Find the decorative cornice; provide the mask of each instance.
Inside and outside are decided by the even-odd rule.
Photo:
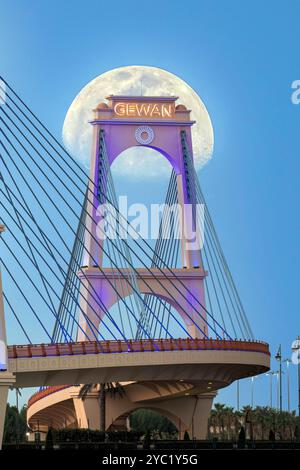
[[[186,126],[190,127],[197,121],[180,121],[172,120],[174,121],[156,120],[141,120],[143,119],[137,120],[133,119],[131,120],[119,119],[113,118],[115,119],[105,120],[96,119],[88,122],[92,125],[102,124],[107,125],[151,125],[168,126],[172,126],[181,127]]]

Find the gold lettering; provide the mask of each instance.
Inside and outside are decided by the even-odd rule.
[[[149,107],[152,105],[148,104],[148,105],[144,103],[139,106],[137,106],[137,112],[138,116],[148,116],[151,108]]]
[[[129,103],[127,106],[127,115],[130,116],[136,116],[136,113],[137,105],[133,103]]]
[[[134,117],[171,118],[174,116],[174,105],[167,103],[138,103],[130,102],[128,103],[120,102],[115,104],[114,108],[114,112],[117,116],[122,117]]]
[[[156,116],[161,117],[161,110],[157,104],[154,104],[151,112],[151,116]]]
[[[172,115],[172,105],[167,105],[163,104],[162,107],[162,117],[171,117]]]
[[[126,105],[123,103],[117,103],[114,108],[115,115],[116,114],[120,116],[125,116],[126,114]]]

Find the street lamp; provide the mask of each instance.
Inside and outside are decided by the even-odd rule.
[[[281,345],[280,345],[277,353],[275,357],[275,358],[279,363],[279,405],[280,413],[282,413],[282,360],[281,349]]]
[[[288,358],[284,360],[284,361],[286,365],[287,381],[287,394],[288,408],[289,413],[290,411],[290,374],[289,365],[293,362]]]
[[[295,341],[294,341],[292,346],[293,356],[293,363],[296,363],[298,366],[298,420],[297,439],[299,443],[300,441],[300,353],[300,339],[299,335]],[[296,359],[295,357],[296,354]]]
[[[272,371],[270,371],[266,373],[266,377],[267,375],[270,379],[269,387],[270,405],[269,405],[271,409],[273,406],[273,376],[276,375],[276,372]]]
[[[276,388],[277,392],[276,409],[278,412],[279,408],[279,393],[280,395],[279,390],[279,369],[278,371],[274,371],[273,375],[276,376]]]
[[[256,376],[252,376],[251,379],[251,406],[252,410],[254,406],[254,381],[256,378]]]
[[[240,411],[240,384],[238,379],[237,382],[237,411]]]

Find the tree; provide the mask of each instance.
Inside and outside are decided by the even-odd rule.
[[[245,446],[246,438],[246,434],[244,426],[243,425],[240,429],[238,437],[238,447],[240,448],[244,448]]]
[[[281,438],[291,440],[295,439],[295,430],[297,423],[297,419],[295,411],[290,412],[284,411],[281,413],[274,408],[257,406],[254,410],[249,406],[245,406],[241,411],[237,411],[222,404],[217,403],[211,411],[209,422],[209,434],[210,438],[215,437],[219,437],[223,439],[232,439],[237,437],[242,425],[246,435],[249,439],[270,439],[270,432],[272,429],[271,437],[280,431]]]
[[[253,426],[252,411],[252,407],[248,405],[243,407],[242,412],[244,415],[244,421],[246,437],[247,439],[247,426],[249,430],[250,439],[252,440],[254,439]]]
[[[270,429],[269,434],[269,440],[272,442],[276,441],[275,440],[275,434],[273,430],[274,429]]]
[[[4,428],[4,434],[3,438],[4,442],[20,442],[25,441],[27,427],[26,420],[26,405],[19,412],[16,406],[12,406],[9,404],[7,404],[5,421]]]
[[[268,421],[268,408],[264,407],[257,406],[252,412],[252,416],[254,432],[254,438],[263,440],[264,438],[264,434]]]
[[[149,430],[145,433],[143,448],[144,446],[144,449],[148,449],[150,448],[151,440],[151,434]]]
[[[246,435],[244,426],[242,426],[239,432],[238,440],[242,443],[245,442],[246,438]]]
[[[214,436],[216,435],[218,431],[217,432],[218,422],[218,418],[216,410],[213,408],[211,411],[210,416],[208,422],[208,435],[209,437]]]
[[[224,438],[225,422],[225,405],[223,404],[216,403],[214,406],[215,416],[215,418],[219,431],[220,436],[223,440]]]
[[[47,450],[52,450],[53,448],[53,431],[51,427],[48,430],[46,437],[45,446]]]
[[[227,439],[232,439],[233,437],[233,432],[232,428],[235,420],[235,416],[234,409],[233,407],[225,407],[224,410],[224,417],[226,421],[226,427],[227,435]]]
[[[138,409],[131,414],[130,419],[130,423],[131,429],[137,432],[142,432],[146,433],[147,431],[152,432],[157,432],[160,434],[164,433],[169,434],[176,434],[177,430],[174,424],[167,418],[154,411],[146,409]]]

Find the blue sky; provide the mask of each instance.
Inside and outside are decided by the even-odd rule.
[[[190,1],[185,3],[177,0],[145,3],[131,0],[106,2],[91,0],[87,2],[35,1],[28,2],[3,0],[1,4],[0,33],[0,72],[59,138],[65,114],[71,102],[80,89],[95,76],[115,67],[136,64],[157,66],[179,75],[197,91],[207,106],[214,126],[215,146],[213,158],[199,175],[223,247],[256,336],[269,342],[273,355],[281,341],[284,356],[290,356],[291,342],[300,331],[299,318],[299,194],[300,106],[291,104],[291,82],[300,78],[299,31],[300,4],[296,1]],[[257,404],[268,403],[268,379],[260,376],[255,383]],[[134,189],[137,194],[149,187],[149,194],[160,187],[160,181],[145,184],[141,180]],[[235,404],[235,386],[221,393],[219,399]],[[242,385],[242,404],[250,402],[249,382]],[[294,391],[296,372],[294,365],[291,369]],[[296,393],[292,394],[292,406],[296,408]],[[127,192],[133,195],[133,187],[128,185]],[[126,189],[126,181],[120,183]]]

